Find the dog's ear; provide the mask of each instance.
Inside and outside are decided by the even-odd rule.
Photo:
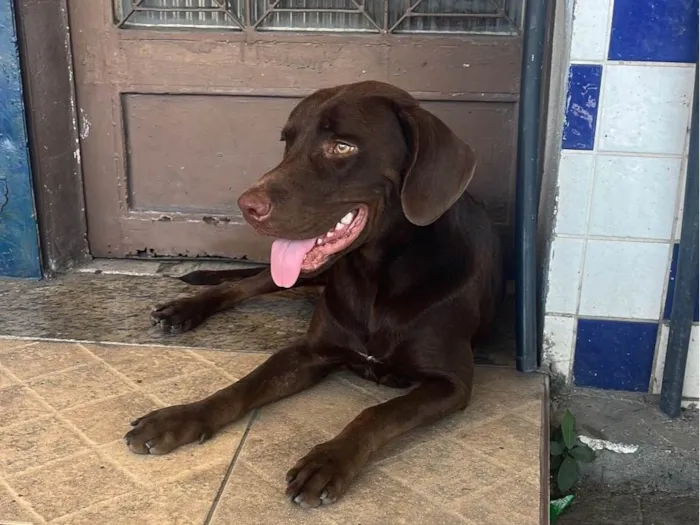
[[[420,226],[428,225],[434,222],[458,200],[475,174],[476,160],[473,150],[455,135],[445,123],[424,109],[415,106],[399,108],[399,117],[402,123],[409,150],[410,165],[405,174],[401,194],[401,203],[404,214],[411,223]]]

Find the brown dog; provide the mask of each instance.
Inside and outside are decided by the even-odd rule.
[[[502,264],[497,232],[483,210],[465,191],[475,171],[475,155],[443,122],[423,109],[407,92],[383,83],[369,81],[320,90],[303,100],[292,112],[281,136],[287,144],[282,162],[237,200],[246,220],[260,233],[278,238],[272,248],[270,269],[188,274],[187,282],[225,281],[237,277],[246,277],[237,283],[225,282],[194,297],[175,301],[155,309],[152,319],[169,333],[191,329],[213,313],[231,307],[249,297],[291,287],[324,281],[325,287],[304,338],[277,352],[248,376],[198,402],[160,409],[136,420],[125,439],[134,453],[164,454],[183,444],[205,439],[253,409],[304,390],[343,367],[385,385],[401,387],[416,385],[409,393],[365,410],[335,438],[315,447],[288,472],[286,495],[306,508],[332,502],[342,495],[372,455],[389,441],[414,428],[466,407],[470,399],[474,368],[471,340],[492,321],[502,296]]]

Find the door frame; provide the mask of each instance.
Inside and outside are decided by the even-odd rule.
[[[44,276],[51,276],[65,271],[91,258],[87,238],[87,227],[80,155],[79,133],[67,4],[67,0],[14,0],[23,81],[30,154]]]

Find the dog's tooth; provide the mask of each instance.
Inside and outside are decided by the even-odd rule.
[[[336,232],[337,231],[342,229],[346,226],[343,223],[339,222],[338,222],[335,227]]]
[[[316,245],[321,245],[323,241],[322,238],[318,238],[316,241]]]
[[[353,218],[353,212],[350,212],[344,216],[341,220],[340,222],[344,225],[348,225],[352,222]]]
[[[333,231],[330,231],[326,233],[326,237],[332,237],[333,233]]]

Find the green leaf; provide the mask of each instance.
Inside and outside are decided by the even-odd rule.
[[[562,431],[563,439],[564,443],[569,450],[574,447],[576,443],[575,432],[575,419],[572,413],[567,409],[563,415],[561,427]]]
[[[562,442],[558,441],[550,441],[549,448],[551,457],[552,456],[560,456],[564,451],[564,445]]]
[[[582,444],[576,446],[569,450],[569,454],[575,459],[579,461],[585,463],[589,463],[595,460],[595,453],[588,445]]]
[[[579,478],[579,469],[577,461],[570,456],[566,456],[563,461],[559,469],[557,476],[557,486],[562,493],[568,492],[575,484]]]
[[[563,455],[561,455],[557,456],[551,457],[550,462],[550,471],[554,472],[555,471],[559,468],[562,463],[563,459]]]

